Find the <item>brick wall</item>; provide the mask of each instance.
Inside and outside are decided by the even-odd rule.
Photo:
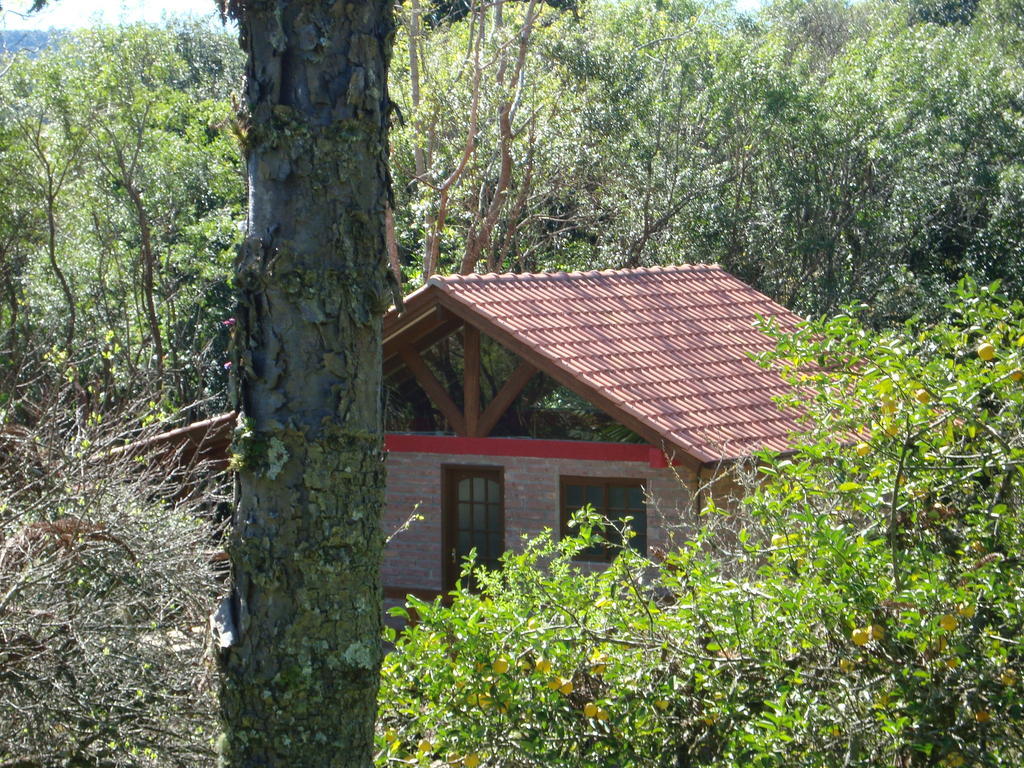
[[[392,452],[387,459],[388,476],[384,529],[391,536],[414,512],[424,517],[393,537],[386,549],[382,573],[384,587],[414,588],[439,591],[443,589],[441,491],[443,466],[480,466],[499,467],[503,470],[505,502],[505,549],[519,548],[523,535],[532,536],[549,527],[558,532],[560,517],[559,506],[560,476],[643,479],[647,495],[648,545],[665,548],[672,528],[686,523],[691,514],[690,497],[695,477],[681,469],[651,468],[646,462],[606,461],[495,456]]]

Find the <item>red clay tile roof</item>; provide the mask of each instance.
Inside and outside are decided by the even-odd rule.
[[[573,389],[647,434],[660,436],[669,451],[676,447],[703,463],[742,457],[762,448],[784,451],[789,447],[788,435],[797,429],[792,415],[781,412],[772,398],[788,390],[777,374],[761,369],[749,355],[769,349],[773,342],[754,327],[757,317],[773,318],[784,327],[791,327],[801,319],[716,266],[697,265],[675,267],[566,273],[480,275],[435,277],[405,300],[412,311],[422,302],[438,301],[567,384],[578,383]]]

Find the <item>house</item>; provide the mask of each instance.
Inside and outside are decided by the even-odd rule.
[[[547,528],[563,532],[570,513],[588,503],[611,518],[630,519],[635,548],[665,547],[670,526],[701,503],[705,485],[722,468],[761,449],[785,450],[796,423],[772,399],[788,390],[776,373],[761,368],[751,357],[774,346],[755,326],[758,318],[770,318],[785,329],[800,319],[716,266],[696,265],[628,270],[433,277],[384,318],[383,361],[388,479],[383,523],[386,533],[398,532],[414,513],[422,517],[391,538],[381,571],[386,597],[393,601],[412,593],[426,598],[448,590],[459,575],[462,559],[475,547],[480,561],[493,564],[504,550]],[[233,417],[227,414],[156,438],[191,459],[226,456]],[[585,559],[601,561],[608,551],[598,548],[581,553]]]
[[[403,312],[391,311],[384,319],[388,481],[384,528],[395,531],[415,508],[424,517],[388,544],[382,575],[388,596],[444,592],[455,582],[464,556],[474,547],[481,562],[491,563],[526,535],[548,528],[563,532],[570,513],[588,502],[611,518],[631,518],[636,548],[666,546],[669,525],[700,502],[700,491],[719,468],[762,449],[785,450],[796,425],[792,415],[780,411],[773,398],[788,390],[778,375],[759,366],[751,357],[774,346],[755,326],[758,318],[772,318],[785,329],[800,319],[716,266],[697,265],[615,271],[434,277],[406,299]],[[587,558],[602,559],[600,549],[583,553]]]

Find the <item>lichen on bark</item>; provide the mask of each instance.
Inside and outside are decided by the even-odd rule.
[[[221,650],[223,734],[218,744],[224,766],[365,766],[371,763],[372,730],[381,655],[380,560],[384,473],[380,403],[380,319],[388,297],[384,212],[389,193],[385,151],[388,104],[385,86],[392,28],[390,2],[244,0],[227,8],[239,21],[241,43],[248,53],[244,143],[250,183],[249,222],[236,267],[238,302],[232,354],[235,404],[244,416],[235,447],[238,497],[230,546],[233,644]]]

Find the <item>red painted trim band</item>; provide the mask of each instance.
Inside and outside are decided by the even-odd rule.
[[[449,436],[388,433],[385,437],[385,447],[387,451],[397,453],[419,453],[492,456],[508,456],[538,458],[558,458],[582,460],[643,462],[654,468],[668,467],[665,455],[658,449],[646,444],[634,444],[507,438],[476,438]]]

